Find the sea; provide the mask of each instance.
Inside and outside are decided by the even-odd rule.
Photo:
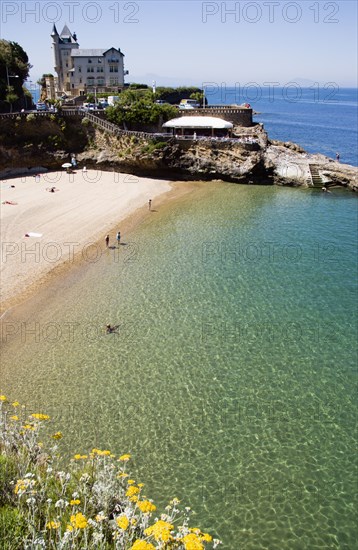
[[[146,492],[161,510],[174,496],[192,509],[192,523],[222,540],[224,550],[282,550],[355,549],[357,540],[357,268],[357,237],[358,215],[356,194],[335,188],[329,195],[318,190],[197,181],[189,194],[157,206],[127,235],[122,235],[124,246],[86,255],[86,260],[5,316],[1,377],[1,391],[25,404],[31,412],[47,412],[53,419],[53,431],[63,431],[62,454],[84,453],[94,447],[132,455],[131,467],[134,479],[145,483]],[[310,152],[319,152],[332,157],[339,151],[342,161],[357,165],[357,90],[340,90],[333,102],[311,100],[307,90],[300,101],[250,101],[272,139],[298,142]],[[118,326],[117,334],[105,334],[102,327],[109,322]]]

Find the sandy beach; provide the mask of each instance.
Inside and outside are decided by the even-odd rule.
[[[94,260],[106,246],[105,238],[108,233],[110,237],[109,245],[115,245],[116,231],[120,230],[122,235],[126,227],[124,221],[141,209],[143,213],[148,211],[148,200],[152,199],[152,208],[155,208],[159,196],[173,189],[169,182],[139,177],[121,173],[89,170],[85,173],[79,171],[73,175],[60,172],[44,174],[38,177],[29,176],[1,181],[1,265],[0,272],[2,313],[44,280],[48,274],[61,265],[73,265],[76,259]],[[48,191],[53,187],[57,188],[55,192]],[[35,236],[24,236],[32,233]]]

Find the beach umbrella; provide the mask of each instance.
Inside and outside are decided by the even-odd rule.
[[[63,165],[62,163],[62,168],[71,168],[72,166],[72,164],[70,163],[64,163]]]

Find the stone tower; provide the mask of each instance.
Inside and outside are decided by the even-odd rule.
[[[56,94],[60,96],[70,91],[70,72],[72,68],[72,62],[71,53],[73,49],[78,49],[79,47],[76,35],[71,33],[66,24],[59,36],[59,34],[54,23],[51,35],[52,39],[52,44],[54,55],[54,68],[57,76],[56,89]]]

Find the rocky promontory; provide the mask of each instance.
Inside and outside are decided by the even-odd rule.
[[[97,125],[90,123],[85,124],[75,117],[59,117],[52,115],[51,119],[27,120],[23,117],[6,121],[5,129],[8,136],[0,140],[0,177],[5,178],[24,173],[41,166],[49,170],[58,169],[74,153],[80,166],[131,173],[142,176],[189,180],[223,180],[237,183],[291,186],[321,187],[340,186],[358,192],[358,168],[340,163],[321,154],[309,154],[296,144],[270,140],[261,124],[246,128],[234,127],[233,139],[220,138],[214,139],[164,139],[158,134],[149,135],[138,132],[124,132],[114,135]]]

